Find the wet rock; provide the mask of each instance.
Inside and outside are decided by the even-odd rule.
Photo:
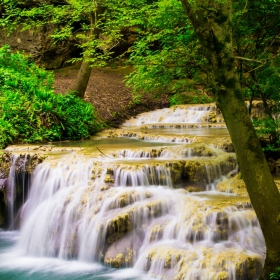
[[[107,183],[114,183],[114,180],[112,175],[108,174],[106,174],[104,178],[104,182]]]
[[[232,143],[230,139],[223,139],[223,141],[216,144],[215,143],[215,147],[221,149],[226,152],[231,153],[235,152],[234,151],[234,148]]]
[[[146,268],[149,274],[161,279],[172,279],[176,280],[191,279],[212,279],[226,280],[231,278],[233,271],[235,274],[237,279],[243,280],[252,279],[257,279],[261,272],[262,268],[262,259],[256,254],[247,254],[238,249],[226,249],[222,252],[215,252],[212,248],[204,249],[198,247],[194,248],[190,247],[184,250],[167,246],[158,246],[150,250],[147,259],[147,264]]]
[[[217,187],[217,191],[230,193],[234,193],[238,195],[244,196],[248,196],[248,194],[245,183],[244,182],[241,178],[241,174],[239,172],[239,174],[232,178],[230,178],[221,182],[218,183]]]
[[[241,178],[241,174],[240,173],[238,174],[232,178],[222,181],[217,184],[217,191],[223,192],[232,193],[242,196],[248,196],[248,194],[245,183]],[[280,181],[276,180],[275,179],[275,183],[279,191],[280,191]]]
[[[115,198],[114,202],[110,204],[110,209],[117,209],[125,207],[129,205],[131,205],[137,201],[139,201],[141,196],[141,194],[135,190],[129,190],[128,188],[128,190],[117,197]],[[146,198],[150,198],[151,196],[151,195],[148,191],[145,196]]]
[[[108,219],[105,226],[106,236],[106,240],[110,243],[115,242],[119,239],[125,234],[137,228],[141,231],[143,226],[151,220],[164,214],[167,209],[164,202],[160,200],[155,200],[153,201],[145,201],[141,204],[136,206],[132,205],[116,213],[114,217]]]
[[[11,163],[12,154],[9,152],[4,151],[2,155],[0,155],[0,178],[3,179],[9,178],[8,177],[9,171]]]
[[[190,183],[187,185],[183,187],[186,191],[191,192],[200,192],[205,191],[206,187],[205,188],[205,184],[197,183],[193,182],[195,183]]]
[[[141,241],[140,236],[136,234],[131,233],[125,235],[120,239],[115,242],[111,245],[109,247],[106,251],[104,259],[104,262],[109,265],[116,268],[125,267],[132,267],[137,254],[137,252],[141,245]]]
[[[14,153],[18,153],[21,152],[22,154],[35,153],[39,154],[39,153],[43,154],[47,154],[44,152],[67,152],[82,151],[83,149],[84,148],[70,147],[57,147],[53,145],[39,145],[41,146],[33,145],[29,145],[31,146],[25,145],[12,145],[8,147],[4,150]]]
[[[170,163],[169,166],[170,173],[172,181],[172,182],[176,183],[180,181],[182,177],[185,162],[184,161],[180,161],[178,162]]]
[[[8,179],[6,178],[4,179],[0,179],[0,189],[6,187],[6,186]]]
[[[211,184],[216,180],[220,179],[222,175],[226,175],[234,169],[236,168],[236,158],[229,156],[222,158],[217,157],[216,159],[208,160],[190,160],[186,162],[183,173],[183,178],[186,178],[190,182],[203,182],[207,184]]]
[[[217,122],[216,113],[217,112],[211,111],[209,114],[209,122],[216,123]]]

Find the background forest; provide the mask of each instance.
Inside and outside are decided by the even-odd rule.
[[[57,46],[62,43],[75,41],[76,57],[71,54],[70,62],[82,61],[80,71],[75,83],[68,90],[73,93],[65,96],[53,95],[53,81],[52,74],[36,67],[32,62],[32,57],[26,58],[22,55],[11,53],[8,47],[1,48],[1,97],[2,147],[13,142],[51,141],[56,140],[86,138],[101,128],[99,122],[93,114],[94,109],[74,97],[75,94],[83,100],[92,67],[117,67],[124,64],[133,67],[126,79],[127,86],[133,89],[135,103],[141,103],[141,96],[146,93],[152,93],[155,98],[164,92],[170,96],[170,105],[189,103],[202,103],[216,101],[213,93],[212,70],[204,55],[204,51],[180,1],[170,0],[150,1],[146,0],[128,1],[109,0],[103,1],[7,1],[1,1],[1,26],[5,28],[7,36],[16,30],[33,30],[40,33],[43,29],[51,28],[50,38]],[[249,112],[254,99],[263,100],[265,117],[254,121],[260,136],[268,135],[264,142],[264,150],[276,152],[279,148],[279,35],[279,1],[235,1],[233,5],[233,42],[236,61],[236,68],[244,97],[250,101]],[[12,99],[14,94],[14,109],[13,114],[6,108]],[[28,108],[23,118],[22,111],[23,107]],[[15,116],[20,119],[15,121]],[[28,122],[22,121],[28,118]]]

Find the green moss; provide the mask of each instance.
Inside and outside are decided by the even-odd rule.
[[[236,79],[234,76],[233,78],[227,79],[225,83],[225,85],[226,87],[234,89],[236,86]]]

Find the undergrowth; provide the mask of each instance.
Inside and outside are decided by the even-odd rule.
[[[100,129],[100,125],[95,115],[94,109],[91,104],[87,103],[71,94],[62,95],[54,93],[53,86],[53,74],[46,71],[38,67],[33,63],[29,61],[27,57],[19,53],[12,53],[7,45],[0,48],[0,148],[3,148],[10,144],[22,142],[26,143],[47,141],[64,140],[76,140],[86,138],[95,133]]]
[[[277,267],[272,274],[271,272],[270,275],[270,279],[273,280],[280,280],[280,267]]]
[[[170,106],[185,104],[202,104],[209,103],[213,102],[213,98],[199,92],[196,92],[198,93],[194,95],[190,95],[185,93],[177,93],[170,97]]]

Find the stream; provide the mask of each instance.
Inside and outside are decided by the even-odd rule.
[[[238,168],[228,133],[222,118],[214,105],[181,106],[145,113],[125,122],[120,129],[107,130],[87,141],[61,142],[48,145],[24,145],[7,147],[13,154],[7,189],[9,230],[0,230],[0,279],[96,279],[131,279],[221,280],[258,279],[265,259],[265,242],[247,193],[236,176]],[[20,162],[27,170],[28,162],[38,153],[47,158],[39,164],[28,178],[25,171],[18,175],[16,166]]]

